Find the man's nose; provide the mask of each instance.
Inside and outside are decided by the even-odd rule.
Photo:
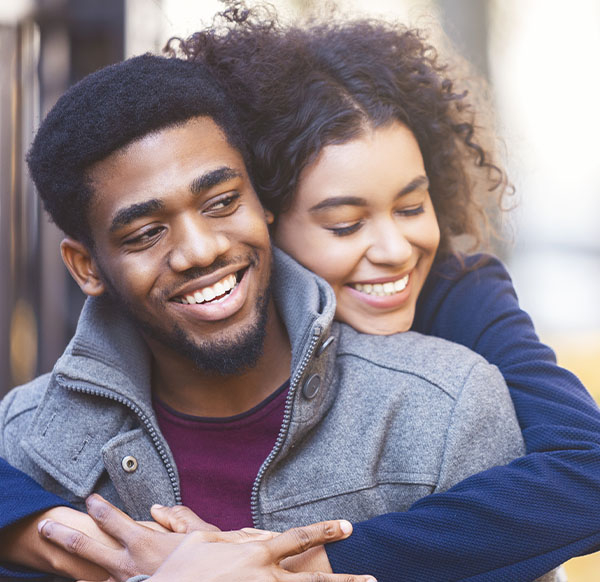
[[[378,264],[395,266],[404,264],[411,258],[413,250],[410,242],[403,231],[402,226],[392,219],[389,219],[372,225],[370,236],[371,236],[370,244],[366,254],[369,261]]]
[[[181,217],[179,221],[173,225],[174,232],[172,233],[173,245],[169,255],[169,266],[175,271],[182,272],[194,267],[205,267],[211,265],[217,257],[227,252],[230,248],[231,244],[228,236],[216,228],[215,221],[194,214]]]

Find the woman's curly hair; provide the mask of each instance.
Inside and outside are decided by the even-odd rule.
[[[165,50],[206,64],[239,107],[242,125],[251,149],[251,173],[262,203],[276,215],[288,208],[302,172],[327,145],[344,143],[357,138],[366,130],[399,121],[412,131],[419,144],[430,183],[430,193],[441,230],[440,255],[454,252],[453,239],[468,234],[476,247],[483,243],[489,230],[486,211],[491,194],[501,207],[503,197],[513,191],[505,175],[482,144],[475,121],[475,113],[466,91],[458,91],[449,69],[420,31],[378,20],[355,20],[321,23],[313,21],[303,26],[280,24],[271,7],[247,9],[243,2],[235,1],[221,14],[212,29],[198,32],[186,39],[171,39]]]

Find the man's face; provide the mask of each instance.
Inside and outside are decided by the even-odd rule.
[[[256,361],[262,348],[269,294],[271,251],[266,218],[248,177],[242,157],[228,142],[218,126],[209,118],[196,118],[181,125],[150,134],[96,164],[88,173],[95,196],[89,212],[95,259],[104,286],[111,296],[138,324],[150,344],[190,358],[202,368],[232,374]]]

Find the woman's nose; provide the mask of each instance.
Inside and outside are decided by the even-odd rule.
[[[399,224],[395,221],[391,219],[384,224],[380,223],[374,224],[371,230],[371,240],[369,248],[367,252],[367,258],[372,262],[377,264],[394,265],[403,265],[411,258],[413,251],[412,246]]]

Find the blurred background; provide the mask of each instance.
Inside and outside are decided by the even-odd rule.
[[[508,237],[514,241],[499,249],[511,272],[523,307],[533,316],[540,337],[555,349],[560,363],[575,372],[600,402],[600,135],[600,74],[600,1],[593,0],[337,0],[339,13],[385,15],[429,30],[435,39],[444,35],[489,83],[510,176],[517,188],[519,202]],[[147,51],[159,52],[171,35],[184,36],[209,23],[221,6],[217,0],[0,0],[0,273],[0,396],[10,388],[51,369],[73,332],[83,298],[64,268],[57,249],[62,236],[42,213],[23,160],[39,120],[71,84],[99,67]],[[599,580],[600,557],[596,555],[570,561],[567,566],[570,582],[589,582]],[[298,18],[324,3],[317,0],[276,0],[272,1],[287,18]]]

